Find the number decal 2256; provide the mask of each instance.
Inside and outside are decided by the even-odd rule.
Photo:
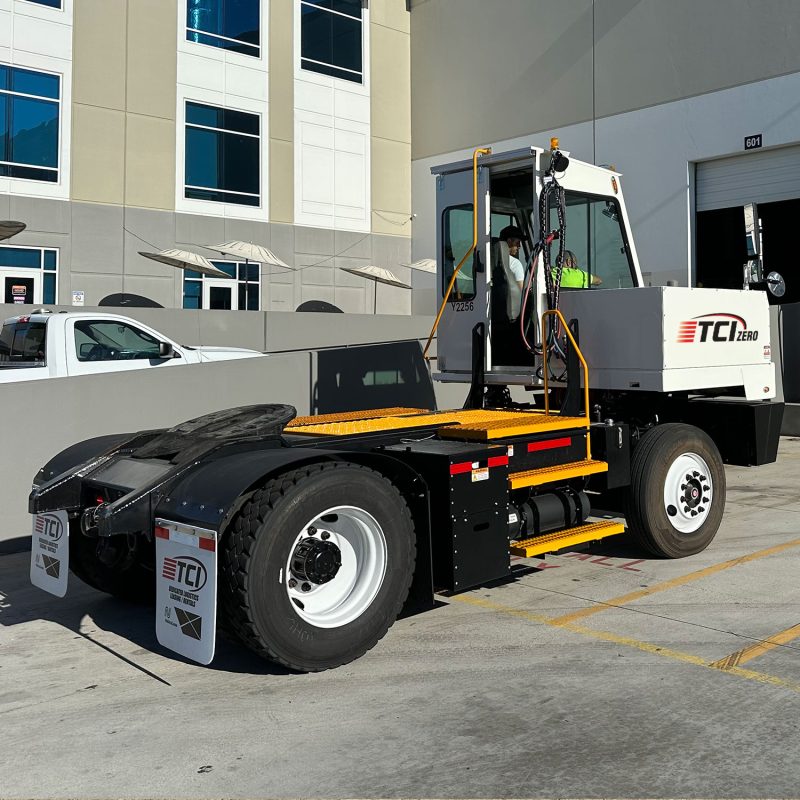
[[[474,310],[473,301],[468,301],[464,302],[451,302],[451,306],[454,312],[461,312],[466,311],[470,312]]]

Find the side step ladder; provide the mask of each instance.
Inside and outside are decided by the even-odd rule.
[[[623,533],[625,527],[619,522],[592,522],[555,532],[512,542],[510,546],[510,554],[523,557],[531,557],[557,551],[569,547]],[[590,459],[509,474],[509,489],[519,489],[545,485],[608,471],[608,464],[602,461]]]

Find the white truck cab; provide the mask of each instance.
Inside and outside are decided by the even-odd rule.
[[[229,347],[192,347],[181,345],[142,323],[116,314],[84,312],[53,313],[43,309],[31,314],[13,317],[4,321],[0,333],[0,383],[93,374],[116,371],[166,367],[205,362],[255,357],[263,354],[253,350]]]

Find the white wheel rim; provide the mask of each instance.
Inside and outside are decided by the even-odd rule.
[[[693,533],[701,527],[708,517],[713,501],[713,481],[709,467],[705,460],[695,453],[683,453],[674,460],[668,471],[664,485],[663,499],[667,517],[673,527],[678,531],[685,534]]]
[[[326,510],[309,521],[297,536],[289,551],[282,579],[294,611],[307,623],[319,628],[335,628],[348,624],[362,615],[373,602],[384,580],[387,562],[386,540],[381,526],[374,517],[362,509],[351,506],[337,506]],[[298,543],[309,539],[330,542],[338,548],[342,562],[333,578],[323,583],[315,583],[293,573],[292,562]]]

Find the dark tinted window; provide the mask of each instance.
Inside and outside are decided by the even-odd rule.
[[[58,76],[10,67],[0,67],[0,177],[7,177],[54,182],[58,180],[58,157],[60,80]]]
[[[190,198],[253,206],[260,206],[260,119],[259,115],[188,102],[186,107],[185,180],[185,197]]]
[[[37,365],[45,363],[45,340],[46,324],[42,322],[11,322],[3,324],[0,334],[0,365],[7,364],[16,364]]]
[[[362,36],[363,30],[361,0],[303,0],[301,4],[301,64],[304,69],[359,83],[363,82]]]
[[[60,9],[61,7],[61,0],[26,0],[29,2],[53,8]]]
[[[444,213],[443,226],[443,245],[442,262],[444,266],[442,291],[445,295],[455,269],[472,246],[473,236],[473,213],[471,204],[446,209]],[[475,298],[475,278],[473,272],[473,257],[470,255],[459,271],[450,297],[450,301],[469,300]]]
[[[260,56],[260,0],[187,0],[187,40],[229,50],[256,57]]]

